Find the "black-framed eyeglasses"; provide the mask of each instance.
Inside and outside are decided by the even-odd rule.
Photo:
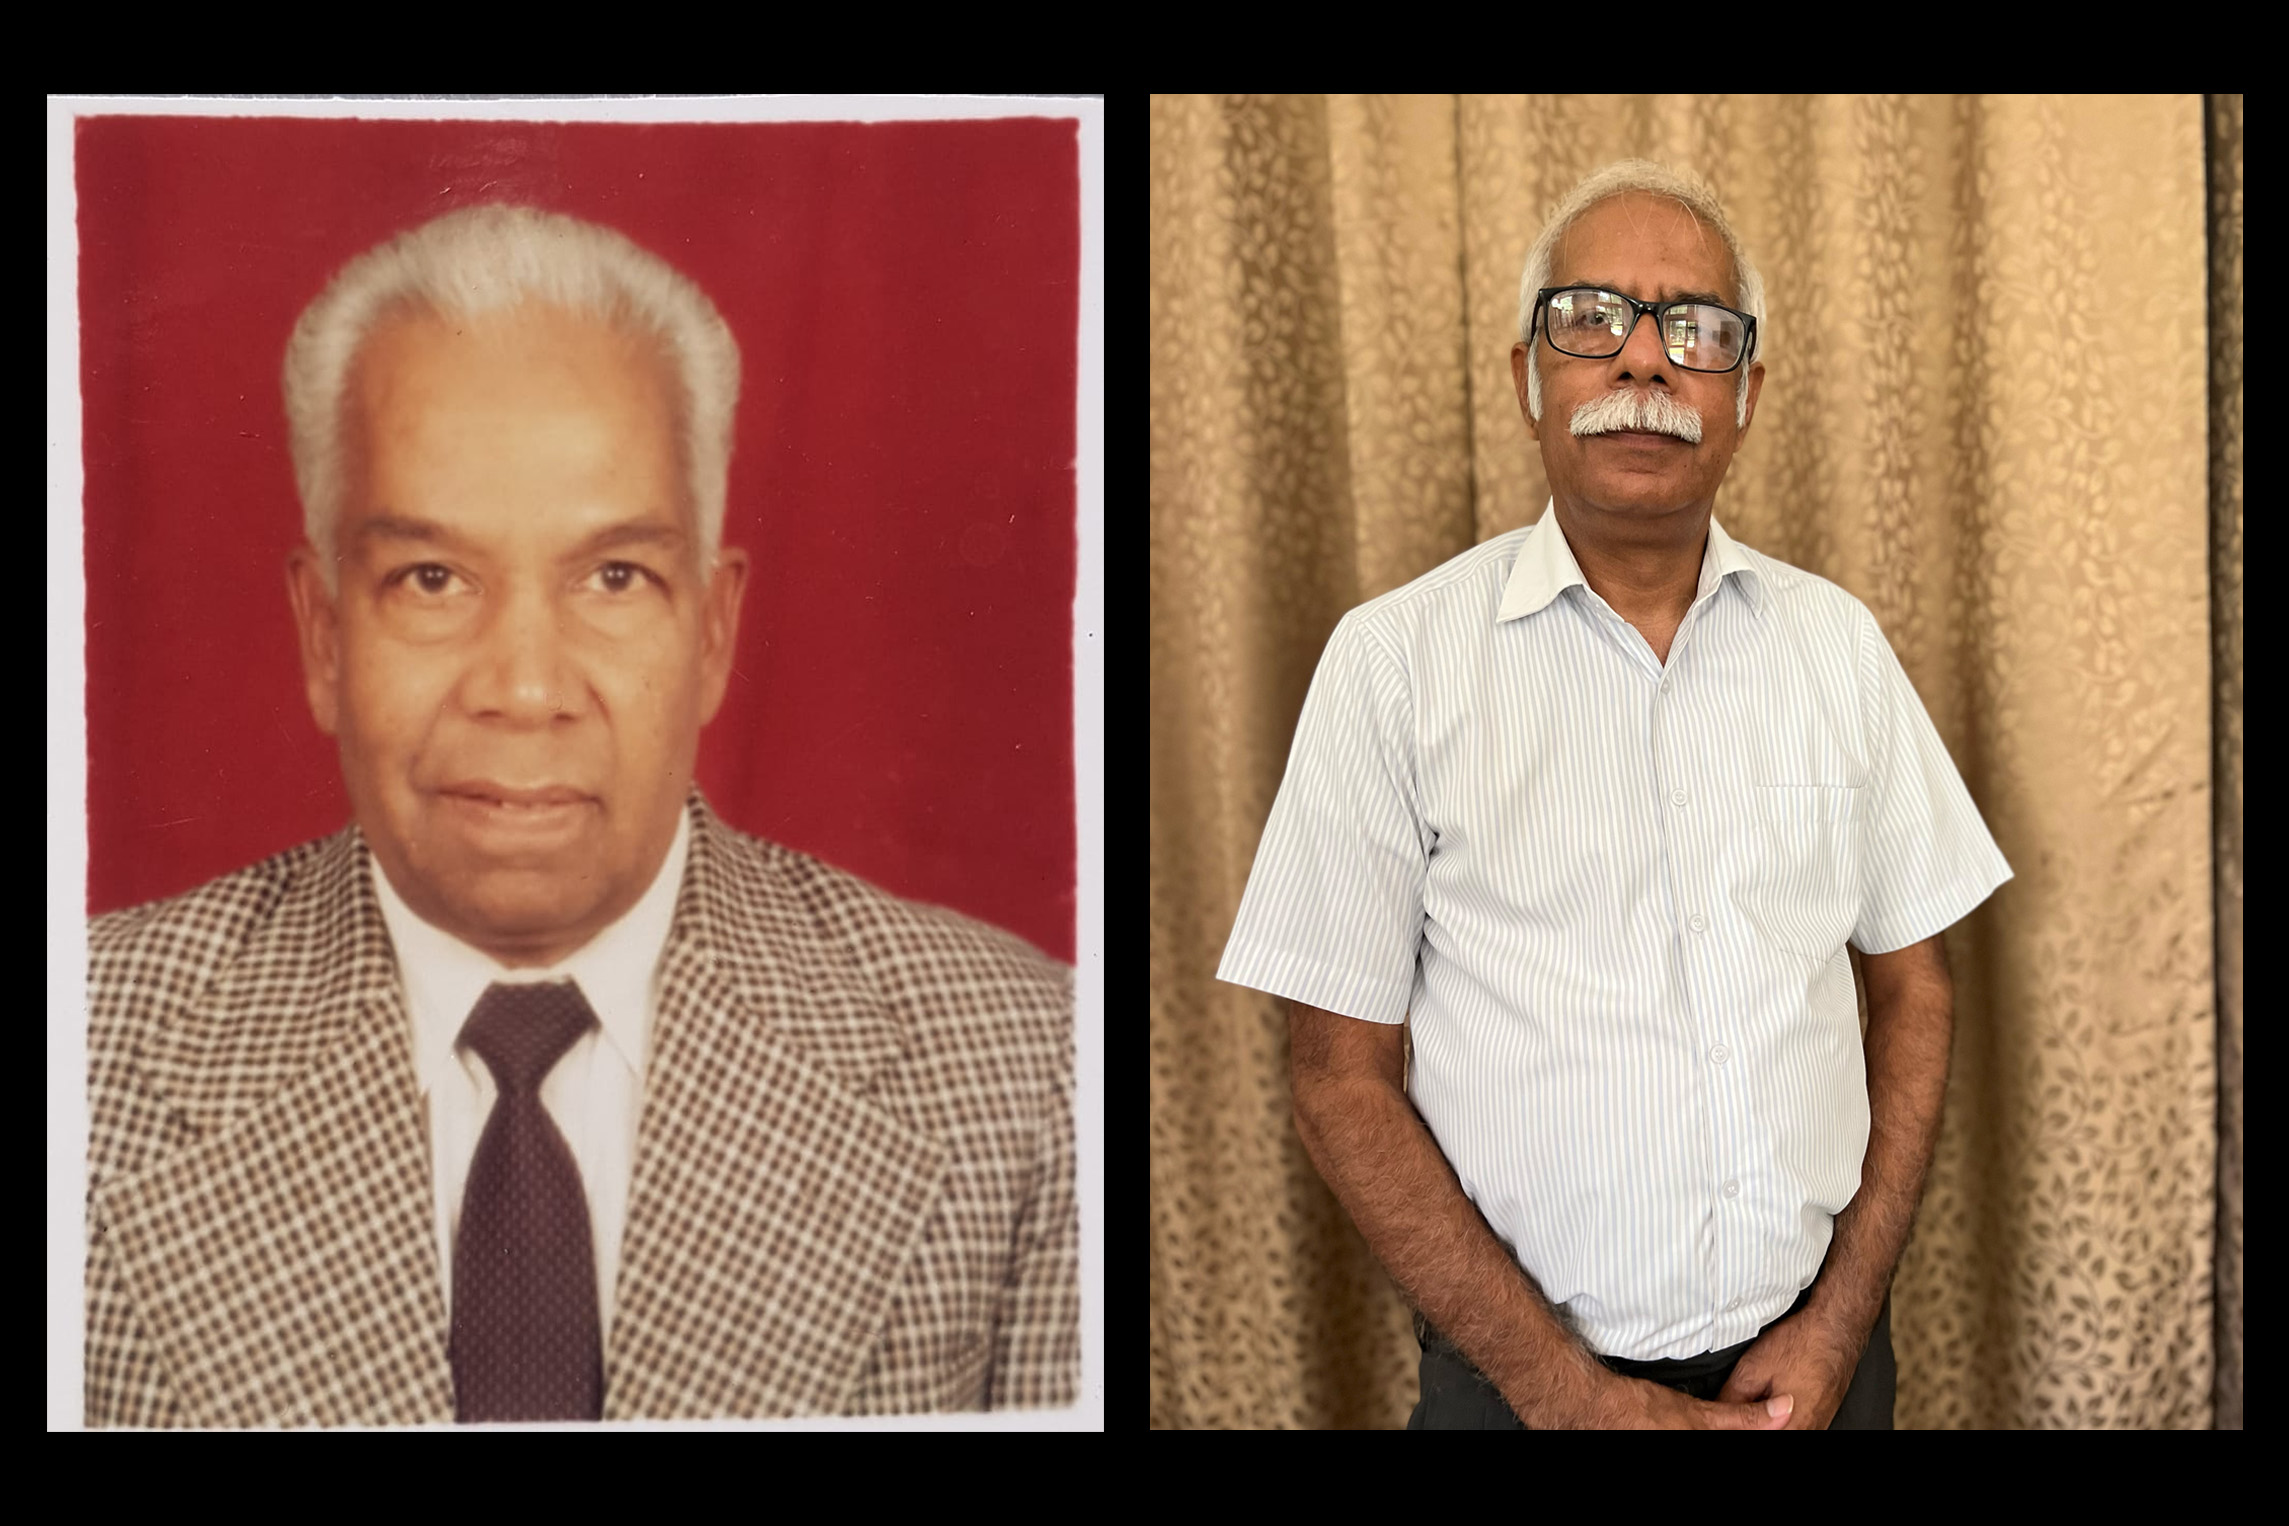
[[[1665,352],[1671,361],[1687,369],[1715,373],[1735,371],[1754,352],[1756,319],[1728,307],[1703,301],[1641,302],[1626,294],[1590,287],[1543,288],[1537,295],[1533,323],[1561,353],[1583,358],[1608,358],[1623,349],[1641,316],[1651,313]]]

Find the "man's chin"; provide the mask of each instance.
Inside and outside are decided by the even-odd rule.
[[[1684,473],[1626,466],[1590,472],[1582,485],[1585,491],[1579,495],[1592,507],[1637,515],[1654,515],[1691,509],[1703,497]]]
[[[569,880],[561,874],[493,871],[474,875],[469,881],[455,885],[441,898],[440,907],[453,922],[442,929],[506,962],[548,962],[583,943],[608,921],[600,878],[586,877]]]

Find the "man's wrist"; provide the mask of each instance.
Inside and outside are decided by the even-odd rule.
[[[1613,1386],[1621,1380],[1569,1334],[1562,1345],[1528,1355],[1507,1381],[1490,1378],[1519,1419],[1533,1429],[1564,1429],[1590,1426]]]
[[[1882,1306],[1883,1296],[1880,1292],[1871,1303],[1860,1293],[1848,1293],[1841,1290],[1824,1299],[1817,1295],[1807,1302],[1803,1315],[1828,1327],[1840,1343],[1851,1345],[1855,1350],[1863,1348]]]
[[[1827,1263],[1802,1311],[1806,1317],[1828,1326],[1841,1339],[1864,1343],[1887,1297],[1893,1258],[1881,1258],[1882,1273],[1870,1278],[1879,1259],[1870,1257],[1860,1242],[1865,1230],[1849,1207],[1844,1216],[1839,1216]]]

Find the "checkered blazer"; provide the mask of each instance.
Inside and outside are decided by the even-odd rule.
[[[729,829],[694,794],[689,862],[665,950],[605,1377],[606,1419],[767,1416],[1058,1406],[1074,1401],[1078,1367],[1070,970],[1013,936],[945,910],[900,900],[812,858]],[[454,1408],[422,1100],[391,946],[355,827],[164,901],[96,918],[91,929],[91,1136],[85,1409],[89,1425],[234,1426],[450,1421]]]

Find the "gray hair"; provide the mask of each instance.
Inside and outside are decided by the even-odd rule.
[[[1748,405],[1747,394],[1750,366],[1763,356],[1766,324],[1764,283],[1713,190],[1701,177],[1640,158],[1616,162],[1587,176],[1555,207],[1527,256],[1520,288],[1518,338],[1525,343],[1532,328],[1534,296],[1550,283],[1555,251],[1568,228],[1595,205],[1624,193],[1646,192],[1676,201],[1719,236],[1732,258],[1736,279],[1736,306],[1756,320],[1756,337],[1750,353],[1738,368],[1737,395],[1737,426],[1746,428]],[[1540,422],[1542,410],[1536,345],[1528,345],[1528,403],[1530,416]]]
[[[740,373],[739,347],[716,307],[693,281],[616,230],[523,206],[480,205],[445,214],[351,259],[300,315],[286,348],[282,379],[292,458],[309,540],[319,551],[328,588],[336,586],[335,532],[344,489],[343,410],[345,392],[358,350],[381,321],[411,310],[447,318],[471,317],[536,301],[605,320],[659,344],[676,386],[682,460],[698,525],[702,568],[712,567],[721,538]]]

